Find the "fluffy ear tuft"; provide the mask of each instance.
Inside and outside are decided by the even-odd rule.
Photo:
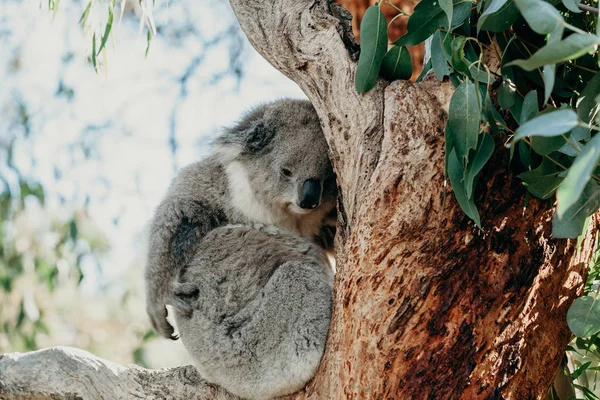
[[[266,147],[276,133],[276,129],[269,125],[265,117],[267,106],[262,106],[248,113],[239,123],[232,127],[226,129],[224,133],[219,137],[215,141],[217,153],[225,160],[232,160],[242,154],[250,154],[255,153]]]
[[[179,282],[174,282],[172,288],[172,292],[171,305],[180,313],[188,317],[190,317],[195,309],[199,294],[199,289],[196,285],[187,282],[183,283]]]

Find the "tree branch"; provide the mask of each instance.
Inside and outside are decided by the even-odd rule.
[[[238,399],[221,388],[209,384],[200,377],[194,366],[186,366],[167,369],[150,370],[135,366],[125,367],[102,359],[82,350],[66,347],[56,347],[28,353],[11,353],[0,355],[0,399],[115,399],[150,399],[231,400]]]

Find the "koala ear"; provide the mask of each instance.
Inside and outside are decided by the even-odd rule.
[[[243,133],[244,139],[244,153],[254,153],[260,150],[266,146],[271,140],[275,134],[275,130],[266,126],[265,122],[263,120],[254,122],[250,128]]]
[[[245,116],[239,123],[232,127],[226,129],[223,135],[216,139],[215,143],[217,146],[217,152],[222,158],[232,160],[241,154],[252,154],[257,152],[266,147],[275,135],[276,130],[273,126],[269,126],[265,117],[266,109],[266,105],[254,110]]]
[[[199,288],[194,284],[187,282],[174,282],[172,288],[172,293],[171,304],[175,309],[178,312],[188,317],[190,317],[195,309],[199,294]]]

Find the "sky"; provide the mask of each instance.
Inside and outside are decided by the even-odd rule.
[[[89,60],[92,33],[102,36],[107,15],[107,3],[95,3],[83,30],[78,24],[87,2],[62,0],[55,14],[49,10],[47,2],[0,0],[0,115],[14,116],[22,103],[30,115],[30,133],[19,132],[15,149],[15,163],[22,172],[43,182],[49,208],[57,211],[82,206],[87,202],[90,220],[109,240],[112,250],[103,260],[100,272],[90,264],[84,268],[83,291],[92,292],[108,282],[114,282],[131,266],[143,263],[148,222],[177,170],[210,152],[209,144],[222,127],[232,124],[248,108],[258,103],[282,97],[303,98],[303,94],[298,87],[263,60],[250,45],[238,27],[228,2],[179,0],[175,2],[157,0],[153,14],[157,29],[145,59],[147,27],[140,34],[140,13],[127,13],[119,25],[120,6],[117,1],[112,36],[107,42],[106,61],[97,74]],[[6,117],[0,124],[0,140],[16,129]],[[11,180],[10,171],[0,171]]]

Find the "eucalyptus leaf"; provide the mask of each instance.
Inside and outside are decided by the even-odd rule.
[[[535,136],[531,137],[531,148],[538,154],[543,156],[552,154],[554,152],[559,150],[566,142],[563,136],[561,134],[560,136],[548,137],[539,136]]]
[[[464,48],[466,41],[466,37],[458,36],[452,40],[451,47],[452,51],[451,60],[452,67],[457,71],[461,72],[466,75],[470,77],[469,68],[465,59],[465,55]]]
[[[547,44],[536,52],[528,59],[513,60],[504,66],[516,65],[527,71],[531,71],[542,66],[576,59],[587,53],[593,52],[600,43],[600,37],[590,34],[573,33],[565,39]]]
[[[503,80],[499,88],[498,93],[498,102],[502,110],[508,109],[515,104],[515,100],[518,95],[516,92],[516,87],[513,82],[507,77],[503,77]]]
[[[452,26],[453,12],[453,4],[452,0],[439,0],[439,3],[441,8],[447,16],[448,26]]]
[[[544,158],[541,164],[537,169],[525,172],[517,176],[523,181],[523,182],[529,192],[534,196],[540,199],[547,199],[551,197],[563,180],[563,178],[558,176],[558,173],[551,162]]]
[[[380,74],[385,78],[391,81],[400,79],[405,80],[410,79],[412,72],[412,61],[411,56],[407,48],[405,47],[394,45],[385,55],[382,62]]]
[[[581,151],[583,147],[581,141],[586,141],[590,139],[590,129],[580,126],[576,126],[571,132],[569,138],[569,143],[565,143],[558,151],[563,154],[565,154],[572,157],[576,157]]]
[[[587,217],[597,211],[600,206],[600,188],[594,180],[590,180],[585,187],[582,194],[574,205],[567,209],[563,216],[559,217],[557,213],[554,214],[552,224],[552,235],[556,238],[576,238],[582,233]]]
[[[527,136],[534,136],[549,137],[561,135],[568,132],[578,124],[577,114],[572,109],[562,109],[542,114],[520,126],[517,130],[512,140],[513,143]]]
[[[524,142],[523,143],[522,141],[518,143],[519,157],[523,165],[526,169],[531,170],[533,164],[530,147]]]
[[[497,12],[504,6],[505,6],[508,0],[493,0],[485,2],[488,6],[480,16],[477,25],[477,32],[479,33],[483,24],[484,24],[487,18],[491,15]]]
[[[446,18],[446,14],[441,7],[438,0],[423,0],[418,3],[408,21],[407,26],[407,33],[396,40],[395,44],[403,46],[416,45],[422,42],[432,35],[440,26],[448,29]],[[453,2],[453,11],[451,29],[459,25],[469,16],[472,3],[470,0],[457,0]]]
[[[481,103],[475,86],[471,81],[467,80],[460,84],[456,89],[450,101],[448,119],[446,126],[446,135],[450,135],[458,159],[460,160],[462,165],[466,165],[468,160],[469,150],[476,148],[478,143],[479,127],[481,112]]]
[[[432,35],[431,48],[431,60],[434,73],[439,81],[443,80],[444,76],[448,76],[450,74],[450,70],[447,63],[441,37],[442,33],[439,29]]]
[[[556,70],[556,64],[552,64],[550,65],[546,65],[543,67],[544,91],[544,99],[543,103],[546,104],[551,95],[552,91],[554,87]]]
[[[556,31],[557,28],[565,25],[564,19],[555,7],[543,0],[513,0],[524,18],[532,30],[539,34],[548,34]]]
[[[574,12],[575,13],[581,13],[581,11],[578,6],[581,2],[581,0],[562,0],[562,4],[570,11]]]
[[[520,118],[519,120],[519,124],[522,125],[533,118],[539,112],[537,95],[537,91],[531,90],[525,97],[522,105]]]
[[[575,336],[580,337],[589,337],[600,331],[600,302],[592,296],[584,296],[575,300],[571,305],[567,313],[567,322],[570,329]]]
[[[481,229],[481,223],[479,214],[473,200],[468,198],[463,180],[463,171],[464,171],[462,163],[458,160],[455,149],[453,149],[448,158],[448,175],[450,179],[453,191],[459,205],[465,214],[474,221],[477,226]]]
[[[92,1],[89,1],[78,23],[83,27],[86,24],[92,4]]]
[[[600,135],[595,135],[585,146],[579,155],[578,155],[569,169],[565,179],[561,185],[557,192],[557,205],[556,212],[561,218],[566,211],[575,204],[581,195],[600,159]]]
[[[484,134],[481,138],[480,142],[471,161],[467,165],[464,175],[464,179],[465,193],[468,199],[472,199],[474,182],[476,177],[481,171],[493,153],[494,149],[494,139],[488,134]]]
[[[388,40],[387,31],[387,25],[385,17],[378,6],[370,6],[364,14],[360,29],[361,45],[361,51],[355,77],[355,86],[358,93],[363,93],[369,91],[374,85],[379,74],[382,62],[387,49]]]
[[[99,55],[104,48],[110,34],[112,27],[113,20],[114,14],[114,0],[109,1],[108,12],[108,19],[106,24],[104,33],[101,39],[101,43],[96,55]]]
[[[508,30],[511,26],[519,17],[520,13],[513,0],[509,0],[503,4],[499,10],[487,16],[481,24],[478,24],[478,29],[481,30],[497,33]]]
[[[600,72],[597,72],[587,84],[579,96],[577,104],[577,114],[580,119],[585,122],[589,122],[598,111],[598,103],[596,98],[600,93]]]

